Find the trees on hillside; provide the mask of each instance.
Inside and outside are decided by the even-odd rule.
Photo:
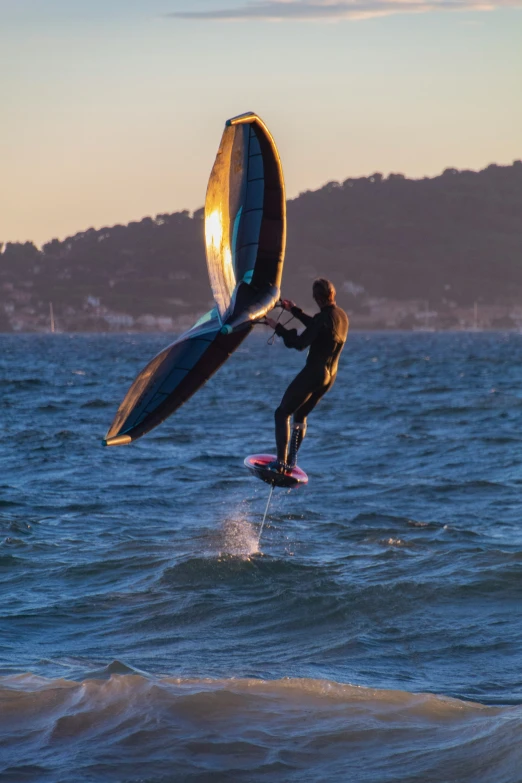
[[[369,296],[400,299],[449,300],[462,304],[522,299],[522,161],[517,161],[511,166],[492,165],[479,172],[446,169],[439,177],[410,180],[400,174],[379,174],[329,183],[315,192],[306,192],[288,203],[288,239],[284,283],[285,293],[305,301],[309,296],[311,279],[320,274],[334,279],[345,302],[355,306]],[[45,308],[51,299],[58,314],[65,307],[83,308],[87,297],[99,299],[106,308],[136,316],[145,313],[168,315],[205,310],[211,298],[204,256],[203,209],[191,215],[186,211],[148,217],[127,224],[82,231],[63,240],[53,239],[38,249],[32,242],[0,244],[0,287],[32,289],[32,306]]]

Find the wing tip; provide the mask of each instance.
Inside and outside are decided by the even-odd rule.
[[[246,123],[250,123],[260,119],[256,113],[252,111],[248,111],[244,113],[231,118],[226,121],[226,127]]]
[[[113,446],[126,445],[131,443],[132,439],[130,435],[116,435],[118,436],[109,437],[101,441],[103,446]]]

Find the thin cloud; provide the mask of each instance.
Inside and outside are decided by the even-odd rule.
[[[171,18],[201,20],[232,21],[248,21],[252,20],[273,21],[331,21],[354,20],[404,13],[424,13],[438,11],[490,11],[502,8],[522,8],[522,0],[491,0],[487,3],[483,0],[309,0],[258,0],[233,9],[175,12],[166,15]]]

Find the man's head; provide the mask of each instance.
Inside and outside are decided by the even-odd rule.
[[[336,293],[335,287],[329,280],[322,278],[317,278],[313,284],[313,296],[319,307],[323,307],[327,305],[335,303]]]

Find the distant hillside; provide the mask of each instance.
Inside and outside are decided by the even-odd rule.
[[[447,170],[439,177],[411,180],[395,173],[385,179],[380,175],[329,183],[315,192],[306,192],[288,203],[288,238],[284,283],[285,295],[308,304],[311,280],[318,275],[332,278],[338,287],[340,302],[356,312],[370,298],[429,300],[431,307],[449,302],[463,306],[477,301],[490,304],[522,302],[522,161],[515,161],[512,166],[489,166],[481,172]],[[203,214],[201,209],[191,216],[187,211],[144,218],[138,222],[82,232],[61,241],[54,239],[39,250],[31,243],[6,243],[0,256],[0,328],[41,328],[52,300],[56,317],[76,329],[91,328],[94,318],[126,313],[131,321],[145,315],[178,318],[206,310],[211,299],[204,256]]]
[[[448,170],[433,179],[410,180],[400,175],[391,175],[385,180],[379,173],[369,177],[328,184],[318,191],[305,193],[289,204],[288,217],[289,232],[288,251],[289,268],[310,267],[310,274],[322,270],[337,280],[350,280],[362,286],[372,296],[402,299],[421,298],[436,303],[449,298],[462,305],[481,299],[490,302],[507,299],[522,300],[522,161],[516,161],[512,166],[504,167],[493,165],[480,172]]]

